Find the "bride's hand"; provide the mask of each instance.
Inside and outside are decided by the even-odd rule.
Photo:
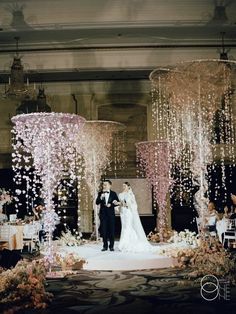
[[[122,207],[124,207],[128,208],[127,203],[124,201],[122,201],[121,204]]]

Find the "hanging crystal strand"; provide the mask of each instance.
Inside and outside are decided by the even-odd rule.
[[[230,81],[228,90],[226,91],[225,96],[225,105],[226,125],[225,135],[226,137],[227,147],[228,167],[229,169],[228,174],[229,178],[230,190],[232,190],[232,183],[233,173],[235,165],[234,143],[234,127],[233,122],[232,101],[232,90],[231,81]],[[227,190],[225,192],[225,198],[227,198],[228,197]]]
[[[225,151],[225,160],[226,158],[228,159],[224,161],[229,163],[228,169],[229,181],[231,185],[232,179],[232,159],[234,159],[234,156],[232,142],[232,135],[231,131],[232,129],[231,124],[232,126],[231,119],[232,121],[231,114],[231,95],[232,89],[231,85],[232,85],[231,81],[231,77],[226,75],[228,73],[224,73],[224,82],[225,86],[224,97],[224,112],[225,118],[224,125],[224,129]],[[227,201],[227,187],[225,183],[224,190],[224,200]],[[225,69],[225,71],[227,70],[229,69]],[[225,175],[226,178],[226,173]],[[226,168],[225,171],[226,172]]]
[[[229,97],[229,90],[226,90],[224,94],[224,102],[225,106],[224,111],[225,118],[224,125],[224,138],[225,162],[224,160],[225,166],[225,181],[226,181],[228,175],[229,177],[229,182],[231,179],[231,164],[230,166],[231,160],[231,152],[230,145],[231,147],[230,138],[230,112],[229,108],[230,104]],[[227,182],[225,182],[225,183],[224,192],[223,190],[224,196],[224,200],[226,204],[228,196],[227,190],[228,190]],[[226,164],[228,164],[228,167],[226,167]]]
[[[165,73],[165,80],[163,84],[164,95],[166,104],[166,111],[165,109],[166,115],[166,140],[167,140],[169,144],[169,148],[171,153],[169,155],[169,159],[170,165],[172,165],[172,161],[174,161],[174,156],[176,149],[174,146],[175,146],[175,128],[173,128],[174,118],[173,112],[171,109],[171,102],[170,98],[168,94],[167,86],[165,85],[167,77],[167,73]],[[170,188],[170,196],[171,198],[174,192],[173,185]],[[169,167],[169,179],[171,176],[171,174],[173,170],[173,167]]]
[[[211,178],[210,174],[208,170],[210,165],[213,164],[214,157],[213,156],[212,141],[214,134],[214,115],[216,104],[215,105],[214,94],[214,89],[210,89],[208,93],[206,94],[206,98],[205,103],[206,103],[204,111],[205,131],[205,136],[207,139],[207,144],[205,149],[206,151],[206,170],[207,190],[207,194],[206,196],[209,201],[210,198],[210,182]]]
[[[75,163],[76,172],[75,170],[76,175],[76,179],[75,184],[76,184],[75,189],[76,190],[75,192],[77,195],[77,227],[76,234],[78,234],[80,239],[81,237],[82,239],[81,224],[81,193],[82,185],[83,173],[83,169],[82,156],[78,156],[75,160],[76,160],[76,165]],[[76,155],[76,152],[75,153]]]
[[[205,173],[206,173],[205,169],[204,150],[205,141],[204,130],[204,124],[201,112],[202,110],[202,105],[201,100],[202,102],[201,93],[201,78],[200,74],[198,74],[197,85],[198,90],[197,111],[197,141],[199,149],[197,153],[197,157],[194,162],[196,162],[198,165],[200,173],[198,177],[199,189],[199,190],[195,195],[195,205],[202,223],[201,223],[203,228],[204,224],[205,218],[206,202],[205,196],[204,194],[207,189],[206,186],[207,185],[205,177]]]
[[[188,114],[186,126],[186,130],[188,139],[188,160],[187,167],[189,170],[189,187],[188,185],[189,196],[190,200],[193,196],[193,191],[192,187],[193,181],[193,173],[191,169],[192,160],[193,152],[193,137],[192,139],[193,134],[192,129],[194,126],[193,112],[190,110],[188,110]],[[187,101],[188,103],[188,108],[191,108],[190,103],[191,99],[188,97]]]
[[[170,98],[168,98],[168,111],[167,128],[168,134],[167,139],[169,143],[169,161],[170,165],[169,170],[169,178],[173,177],[172,176],[172,172],[174,171],[173,166],[175,158],[176,146],[175,148],[176,130],[177,129],[173,128],[173,124],[175,123],[175,117],[174,113],[172,109],[172,104],[170,100]],[[171,186],[170,184],[170,189],[169,194],[170,192],[170,198],[172,198],[174,191],[174,184],[172,184]],[[167,91],[165,86],[166,99],[167,97]],[[172,202],[170,205],[171,205],[172,208]]]
[[[183,160],[184,156],[183,155],[184,149],[184,145],[183,128],[182,114],[181,112],[180,119],[181,123],[180,121],[181,128],[180,132],[181,150],[181,154],[179,158],[179,168],[178,166],[179,174],[179,192],[180,206],[183,206],[183,178],[182,174],[183,170]]]
[[[158,77],[158,86],[155,85],[157,84],[153,82],[152,85],[151,96],[152,94],[152,115],[153,131],[153,135],[156,140],[157,137],[161,135],[159,133],[161,129],[161,119],[160,115],[161,105],[161,100],[160,81],[160,77]]]
[[[78,232],[79,238],[82,238],[81,225],[81,208],[80,210],[81,206],[81,180],[77,180],[77,184],[76,188],[77,192],[77,200],[78,198],[77,207],[77,226],[76,235]]]
[[[225,166],[225,147],[226,143],[225,138],[225,130],[224,126],[225,118],[225,111],[223,108],[222,110],[220,122],[220,143],[219,147],[220,149],[219,153],[220,161],[221,179],[221,187],[223,195],[220,196],[223,196],[223,200],[224,198],[224,194],[226,189],[226,185]]]
[[[152,105],[151,108],[152,126],[152,134],[153,138],[156,138],[157,134],[157,130],[158,116],[158,111],[157,113],[158,108],[157,99],[157,95],[158,91],[156,87],[156,83],[153,81],[151,81],[151,101]]]
[[[149,153],[150,156],[149,157],[146,162],[147,162],[146,169],[147,173],[147,177],[151,179],[150,181],[152,186],[153,186],[154,205],[154,209],[159,211],[158,212],[157,217],[161,210],[160,205],[160,203],[158,207],[158,201],[157,203],[158,195],[158,181],[153,177],[152,176],[150,172],[149,174],[150,169],[148,168],[148,164],[149,164],[152,158],[153,158],[154,164],[154,173],[157,174],[158,172],[158,151],[156,147],[154,146],[155,147],[150,146]],[[160,223],[159,219],[157,220],[158,230],[160,230]]]
[[[119,132],[119,130],[116,130],[113,135],[113,139],[112,144],[113,142],[113,149],[112,147],[114,157],[112,163],[113,161],[113,166],[114,172],[113,170],[114,176],[116,179],[119,174],[121,169],[120,158],[121,151],[120,153],[121,147],[121,140]]]
[[[231,120],[231,147],[232,165],[232,175],[235,174],[236,164],[235,158],[236,152],[235,140],[236,134],[235,130],[236,114],[235,110],[236,106],[236,92],[235,88],[236,86],[235,73],[235,69],[234,71],[234,77],[232,77],[232,83],[231,92],[232,90],[231,98],[232,100],[230,108]],[[234,111],[233,109],[234,107]],[[231,188],[233,188],[232,186]],[[232,190],[231,191],[232,193]]]
[[[235,165],[235,132],[233,115],[232,104],[233,106],[232,98],[233,98],[230,94],[229,101],[229,113],[230,125],[229,129],[230,139],[230,160],[230,185],[232,190],[232,186],[233,180],[232,182]]]
[[[21,182],[20,168],[22,155],[19,152],[21,144],[21,143],[18,139],[19,134],[18,136],[17,131],[15,126],[14,126],[11,132],[12,134],[12,146],[13,150],[12,157],[12,167],[14,174],[13,180],[15,184],[14,198],[15,202],[16,213],[18,214],[19,208],[18,210],[19,206],[18,204],[19,202],[19,196],[21,192],[18,188],[18,187],[21,183]]]
[[[218,166],[217,161],[218,157],[217,155],[217,151],[218,141],[220,144],[220,140],[218,140],[218,135],[219,137],[218,130],[217,128],[216,130],[217,125],[219,122],[216,118],[218,117],[216,116],[215,115],[214,124],[213,134],[212,141],[212,152],[213,156],[212,169],[212,173],[211,178],[214,178],[214,181],[215,185],[211,187],[214,189],[214,199],[216,202],[219,196],[219,188],[217,172],[218,172]],[[214,98],[214,95],[213,96]]]
[[[169,139],[168,120],[169,122],[169,105],[166,92],[165,86],[162,87],[163,91],[162,93],[163,111],[163,135],[162,139],[166,141],[167,140]]]
[[[126,146],[127,148],[127,135],[126,130],[123,130],[121,133],[121,157],[120,155],[121,161],[120,159],[121,169],[123,170],[125,169],[127,161],[127,157],[126,153],[127,149]]]
[[[162,93],[161,78],[162,77],[158,76],[158,105],[159,121],[159,125],[157,125],[157,133],[158,131],[157,137],[158,135],[157,139],[163,139],[164,131],[163,123],[164,119],[163,106],[164,105],[162,99]]]
[[[181,156],[182,147],[181,142],[181,123],[180,116],[179,118],[177,113],[176,111],[175,122],[176,124],[173,125],[173,128],[176,129],[173,148],[172,152],[174,152],[174,159],[173,159],[175,171],[174,174],[177,180],[178,184],[182,184],[181,183],[179,176],[179,169],[181,166],[180,160]],[[173,112],[175,112],[174,107],[174,102],[173,105],[173,109],[172,107]],[[174,100],[176,100],[175,98]]]
[[[26,181],[26,211],[28,216],[29,214],[29,203],[30,195],[29,197],[30,185],[31,187],[30,182],[30,178],[28,174]]]
[[[76,172],[75,189],[75,193],[77,196],[77,214],[78,218],[77,225],[77,231],[75,232],[78,232],[79,238],[82,238],[81,225],[81,192],[83,176],[83,164],[82,157],[81,155],[76,158]]]
[[[32,189],[32,193],[31,204],[32,209],[34,208],[36,199],[39,197],[39,191],[40,185],[39,187],[40,181],[35,171],[33,169]],[[32,166],[33,168],[33,165]]]

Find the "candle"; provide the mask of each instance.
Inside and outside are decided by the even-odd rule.
[[[29,78],[27,76],[27,86],[29,86]]]
[[[11,78],[9,76],[9,86],[11,83]]]

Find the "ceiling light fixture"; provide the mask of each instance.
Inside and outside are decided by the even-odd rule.
[[[8,81],[8,86],[5,87],[5,91],[4,96],[6,98],[14,98],[18,99],[19,98],[21,99],[26,97],[27,96],[31,96],[35,94],[35,91],[36,87],[34,83],[33,85],[33,89],[31,85],[30,87],[28,76],[26,79],[26,85],[25,82],[25,77],[24,68],[22,64],[21,59],[22,58],[19,54],[19,39],[21,39],[17,36],[13,38],[16,40],[16,49],[15,53],[11,67],[11,70],[10,75]]]

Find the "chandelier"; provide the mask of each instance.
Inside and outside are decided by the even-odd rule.
[[[16,41],[16,49],[15,53],[11,67],[11,71],[8,82],[8,85],[5,89],[4,97],[7,98],[19,98],[21,99],[26,97],[27,96],[33,96],[35,93],[35,83],[33,89],[29,84],[29,79],[27,76],[26,82],[26,86],[24,79],[25,79],[24,68],[22,64],[21,59],[22,58],[19,54],[19,37],[13,37]]]

